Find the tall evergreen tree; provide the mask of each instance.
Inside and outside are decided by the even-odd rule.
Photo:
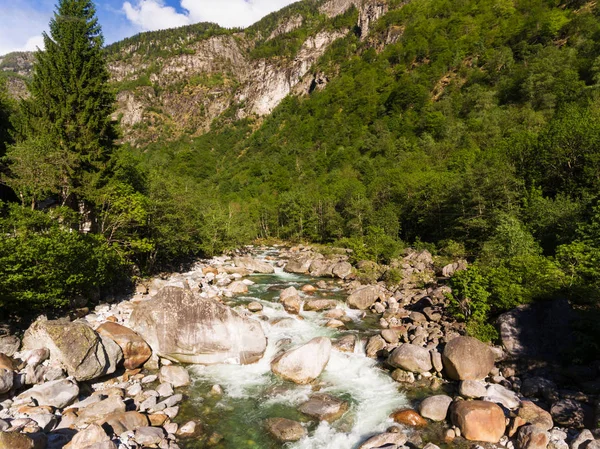
[[[31,168],[22,165],[44,163],[55,166],[56,172],[50,176],[55,193],[60,196],[62,203],[77,207],[80,202],[93,200],[93,193],[101,179],[111,155],[115,133],[110,115],[113,110],[114,96],[108,85],[109,76],[102,51],[103,39],[101,28],[95,15],[95,8],[91,0],[59,0],[54,16],[50,23],[50,34],[44,33],[45,50],[37,50],[32,82],[30,86],[31,98],[23,103],[23,122],[19,131],[24,138],[18,147],[20,157],[12,162],[13,177],[19,178],[21,173],[31,173]],[[28,158],[27,148],[32,148]],[[40,151],[41,142],[44,148]]]

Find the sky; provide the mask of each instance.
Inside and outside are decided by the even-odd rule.
[[[95,0],[97,15],[101,24],[106,43],[109,44],[140,32],[176,27],[205,21],[217,23],[225,27],[244,27],[250,25],[271,12],[278,10],[297,0],[120,0]],[[43,46],[42,33],[48,30],[48,24],[53,14],[57,0],[0,0],[0,55],[15,51],[31,51]]]

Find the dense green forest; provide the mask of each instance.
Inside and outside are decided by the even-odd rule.
[[[66,235],[65,223],[81,221],[80,212],[40,211],[39,202],[49,195],[60,196],[55,179],[44,185],[27,180],[28,172],[16,177],[14,164],[23,148],[22,111],[12,114],[17,144],[10,147],[6,171],[24,206],[8,206],[0,224],[3,236],[0,251],[0,302],[63,306],[68,299],[113,285],[118,274],[144,275],[173,266],[190,256],[214,254],[260,237],[328,243],[350,247],[357,260],[368,258],[388,264],[407,244],[430,249],[442,259],[469,258],[470,268],[451,279],[458,313],[468,320],[470,332],[484,339],[496,336],[488,320],[500,312],[533,300],[566,297],[590,312],[600,304],[600,204],[600,11],[593,2],[533,0],[415,0],[401,7],[398,0],[388,2],[391,10],[373,26],[370,38],[361,42],[357,31],[334,43],[315,68],[329,75],[329,84],[305,97],[288,97],[268,118],[234,121],[235,109],[216,121],[210,132],[198,138],[156,143],[146,148],[112,147],[109,154],[89,165],[77,187],[94,212],[94,233]],[[307,32],[305,27],[271,41],[264,40],[278,21],[268,17],[247,32],[257,37],[256,57],[295,51]],[[40,244],[54,248],[44,262],[70,279],[55,286],[36,276]],[[322,19],[312,3],[294,5],[311,28]],[[92,262],[70,278],[72,267],[58,263],[85,253]],[[342,17],[339,26],[357,22],[355,8]],[[40,155],[49,154],[36,139],[27,149]],[[401,38],[384,46],[390,28],[398,31]],[[221,32],[203,24],[199,33]],[[33,167],[44,174],[43,163]]]

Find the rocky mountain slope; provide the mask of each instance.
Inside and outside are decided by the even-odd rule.
[[[117,91],[116,116],[123,126],[124,140],[139,144],[163,138],[174,139],[184,134],[199,135],[207,131],[214,120],[224,115],[236,119],[267,116],[289,94],[302,95],[324,86],[328,79],[314,67],[317,61],[335,41],[355,32],[363,39],[367,39],[371,24],[388,11],[389,6],[386,0],[307,0],[292,5],[267,17],[245,30],[227,30],[212,24],[198,24],[178,29],[146,33],[130,38],[107,47],[107,56],[112,79]],[[17,97],[26,96],[26,80],[31,74],[33,58],[31,53],[13,53],[0,58],[0,69],[8,75],[10,91]]]

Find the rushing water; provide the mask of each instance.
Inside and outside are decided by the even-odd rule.
[[[391,412],[406,405],[408,401],[388,374],[380,369],[374,360],[365,356],[363,344],[358,344],[354,354],[332,351],[329,363],[317,381],[319,390],[347,400],[352,405],[342,418],[331,424],[324,422],[318,423],[297,411],[297,407],[309,398],[315,387],[310,385],[302,386],[281,380],[270,371],[270,362],[279,351],[304,343],[317,336],[337,337],[349,333],[324,327],[327,321],[320,312],[302,312],[300,317],[289,315],[277,301],[280,289],[292,286],[299,287],[316,279],[284,273],[279,268],[274,275],[256,275],[249,278],[255,282],[247,295],[236,297],[230,304],[245,314],[244,305],[251,301],[259,301],[263,306],[261,323],[268,339],[268,345],[265,355],[258,363],[250,365],[234,365],[198,366],[191,370],[195,381],[189,392],[190,397],[184,406],[179,420],[196,419],[203,423],[207,437],[193,441],[182,441],[181,446],[187,449],[210,447],[221,449],[242,449],[247,448],[270,449],[282,448],[291,449],[353,449],[368,436],[386,429],[392,422],[388,417]],[[295,443],[279,444],[264,430],[263,420],[272,417],[284,417],[304,422],[309,435]],[[362,328],[359,312],[347,309],[346,314],[354,320],[347,326],[359,336]],[[341,299],[343,294],[333,286],[326,292],[318,291],[318,298]],[[219,443],[207,443],[208,436],[216,432],[224,437]],[[225,392],[222,396],[211,395],[211,386],[219,384]]]

